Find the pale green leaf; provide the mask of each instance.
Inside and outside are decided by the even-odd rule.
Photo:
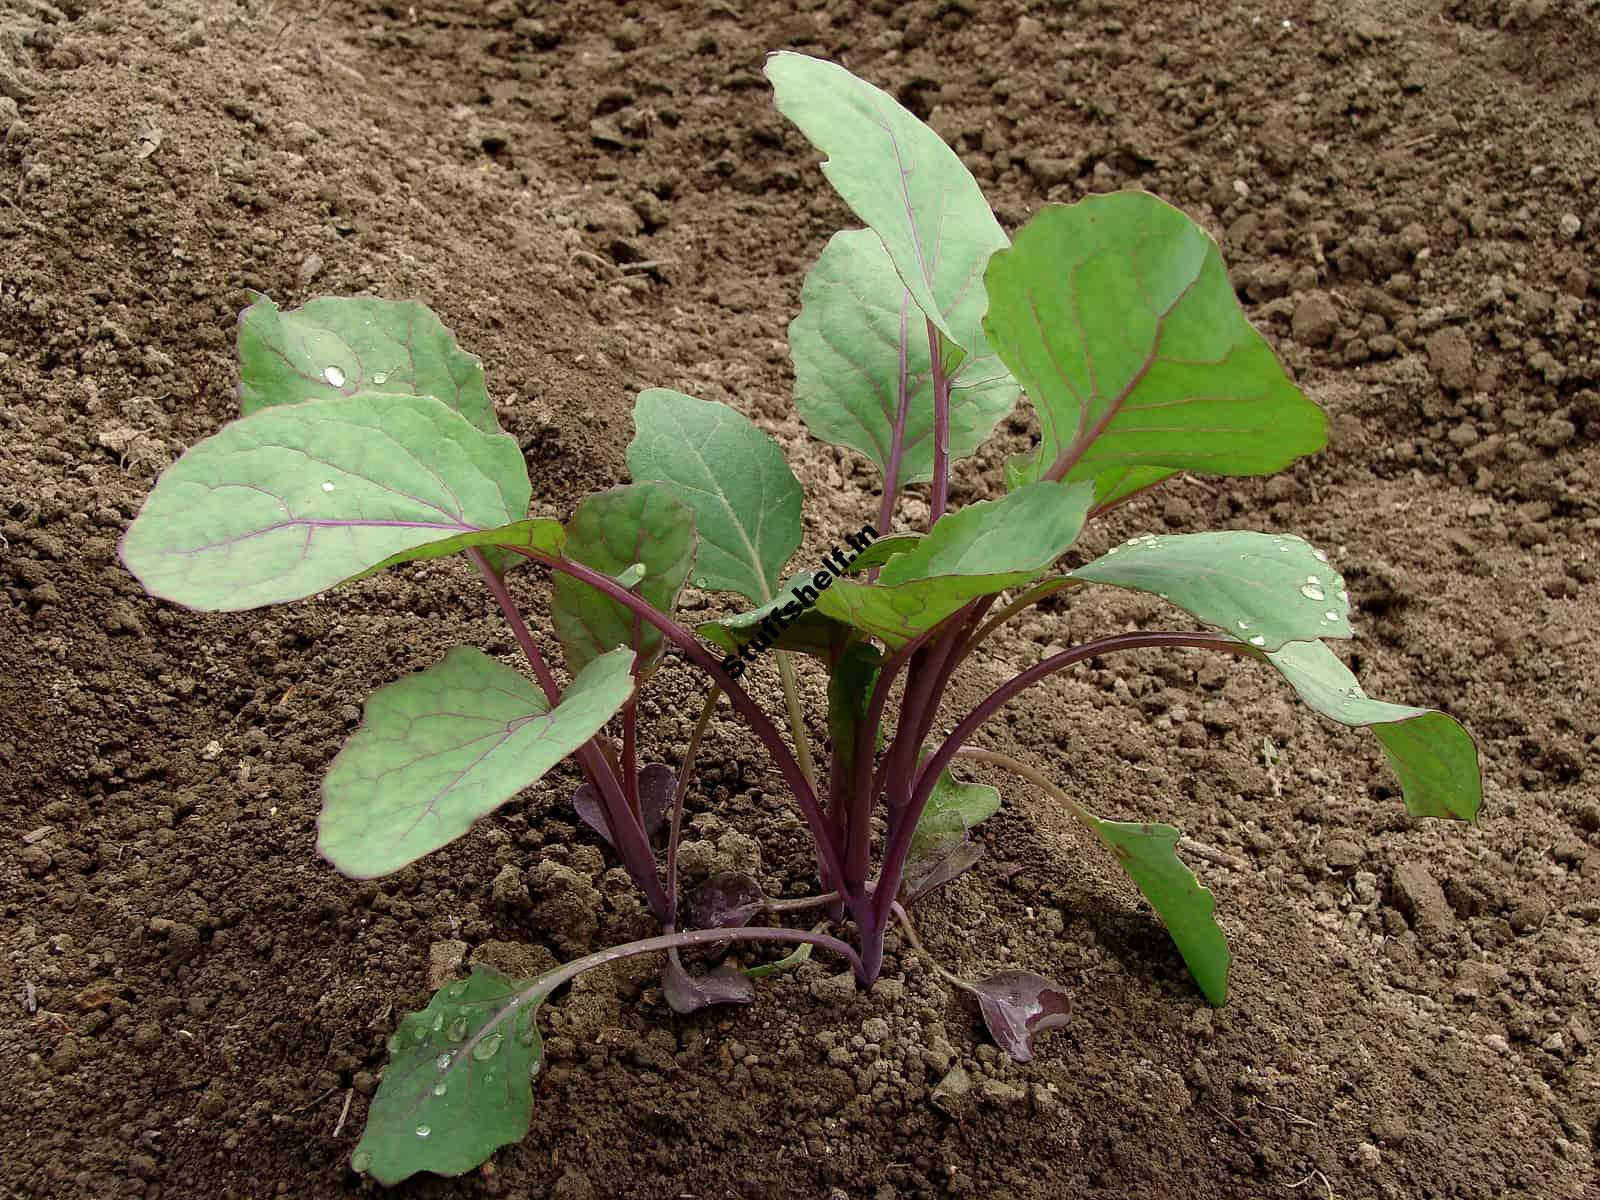
[[[351,1167],[390,1187],[421,1171],[456,1177],[481,1165],[500,1147],[521,1140],[529,1130],[532,1107],[532,1077],[541,1067],[545,1051],[536,1024],[539,997],[528,997],[529,981],[512,980],[479,965],[467,980],[447,983],[437,991],[425,1009],[405,1016],[389,1040],[389,1061],[367,1113],[365,1129],[351,1156]]]
[[[197,609],[233,611],[304,598],[386,562],[424,556],[427,545],[524,521],[531,493],[526,468],[514,438],[481,432],[458,414],[428,396],[361,396],[263,409],[233,423],[194,447],[164,472],[122,541],[122,560],[151,594]],[[549,529],[536,523],[510,535],[546,540]]]
[[[774,600],[746,612],[701,623],[695,627],[698,633],[729,653],[737,653],[740,647],[761,639],[768,649],[799,652],[826,658],[832,656],[852,635],[851,629],[827,616],[814,607],[819,590],[815,585],[815,573],[806,569],[783,584]]]
[[[475,649],[457,646],[439,664],[384,687],[368,698],[362,723],[332,763],[324,782],[317,849],[342,872],[357,879],[388,874],[463,835],[473,822],[509,800],[593,737],[633,694],[632,650],[617,649],[598,657],[579,673],[553,709],[536,683]]]
[[[1306,703],[1326,717],[1349,727],[1371,727],[1402,786],[1406,807],[1413,815],[1474,820],[1482,803],[1482,781],[1477,748],[1469,733],[1456,720],[1437,710],[1382,702],[1368,697],[1355,678],[1329,647],[1318,641],[1293,642],[1262,656],[1284,675]]]
[[[1298,537],[1239,531],[1173,535],[1138,535],[1071,573],[1074,579],[1154,594],[1201,620],[1259,648],[1275,650],[1288,641],[1351,637],[1345,581],[1327,562],[1327,556]]]
[[[795,408],[812,434],[822,440],[855,449],[886,471],[892,455],[895,424],[903,403],[905,411],[898,488],[932,479],[934,413],[930,349],[925,323],[877,235],[868,229],[836,233],[804,282],[801,312],[788,328],[795,373]],[[1014,406],[1020,389],[989,349],[981,331],[983,292],[974,287],[963,299],[952,321],[970,342],[970,353],[954,355],[959,362],[951,375],[949,405],[951,462],[970,456]]]
[[[1185,215],[1146,192],[1122,191],[1043,209],[1018,233],[1014,246],[995,255],[986,274],[989,308],[984,324],[990,343],[1032,400],[1041,419],[1040,471],[1070,462],[1069,479],[1105,479],[1108,472],[1134,467],[1239,475],[1268,474],[1325,445],[1325,415],[1290,382],[1269,346],[1243,315],[1215,243]],[[1149,478],[1112,476],[1101,499],[1145,485]]]
[[[487,391],[480,359],[461,350],[452,335],[429,309],[417,301],[400,302],[367,297],[313,299],[299,309],[284,312],[263,295],[241,314],[238,339],[241,412],[247,416],[265,407],[370,393],[433,396],[486,434],[500,431]]]
[[[984,313],[983,273],[990,256],[1008,242],[970,172],[946,142],[886,93],[833,63],[790,52],[777,52],[768,57],[765,71],[774,88],[777,106],[828,159],[821,168],[841,197],[880,238],[917,307],[954,343],[975,354],[976,319]]]
[[[780,572],[801,542],[801,489],[775,441],[730,407],[662,389],[641,392],[635,407],[636,434],[627,451],[627,462],[635,481],[663,481],[693,513],[700,541],[693,580],[696,588],[737,592],[759,606],[773,600]]]
[[[640,565],[644,573],[634,586],[637,594],[660,612],[670,614],[676,606],[695,556],[694,513],[661,484],[632,484],[588,496],[579,503],[567,531],[566,557],[613,578]],[[557,573],[553,579],[552,620],[564,649],[569,670],[579,671],[596,656],[618,646],[629,646],[637,652],[636,672],[643,680],[652,672],[663,650],[663,634],[628,608],[569,575]]]
[[[1214,898],[1175,853],[1180,831],[1166,824],[1108,821],[1090,817],[1092,826],[1161,917],[1192,975],[1209,1003],[1220,1006],[1226,1002],[1231,958],[1226,939],[1214,920]]]

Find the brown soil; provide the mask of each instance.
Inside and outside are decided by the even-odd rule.
[[[398,572],[323,600],[244,616],[202,617],[150,602],[114,560],[115,543],[161,466],[233,415],[232,321],[252,287],[290,304],[323,292],[422,297],[485,360],[504,423],[525,445],[547,513],[622,477],[632,391],[656,383],[737,404],[781,438],[811,496],[806,559],[871,513],[870,474],[849,455],[805,440],[789,405],[785,333],[806,267],[847,216],[763,87],[763,54],[782,45],[836,58],[899,94],[956,144],[1011,227],[1043,202],[1136,183],[1173,199],[1219,232],[1248,308],[1333,420],[1330,451],[1271,481],[1184,482],[1125,509],[1086,548],[1145,528],[1298,530],[1331,551],[1360,607],[1357,669],[1376,696],[1446,706],[1474,729],[1485,755],[1488,805],[1477,827],[1408,821],[1373,740],[1320,723],[1263,674],[1192,657],[1126,660],[1058,679],[987,732],[1108,814],[1170,820],[1241,864],[1197,863],[1237,954],[1231,1005],[1209,1010],[1138,894],[1041,797],[1008,781],[983,864],[925,907],[923,936],[957,970],[1031,966],[1071,986],[1073,1018],[1026,1067],[1001,1059],[966,1004],[901,947],[873,994],[854,994],[825,962],[763,984],[757,1006],[673,1019],[646,967],[587,979],[554,1009],[532,1134],[466,1179],[411,1184],[423,1196],[1596,1197],[1600,878],[1597,563],[1600,10],[1585,0],[1421,0],[1212,5],[970,0],[416,4],[6,0],[0,7],[0,588],[0,790],[4,973],[0,1189],[6,1197],[324,1197],[370,1189],[346,1167],[396,1016],[425,1002],[430,945],[452,939],[515,969],[643,931],[633,893],[568,816],[566,770],[444,852],[376,885],[347,882],[312,853],[318,780],[371,689],[464,641],[509,654],[510,640],[462,569],[439,564]],[[759,857],[768,884],[798,894],[811,877],[799,820],[753,739],[720,723],[693,803],[696,867]],[[1099,597],[1037,615],[957,690],[966,702],[1044,644],[1162,618],[1155,604]],[[645,706],[654,747],[669,759],[686,736],[695,692],[673,667]],[[591,895],[589,926],[516,886],[515,871]],[[996,486],[998,451],[956,493],[969,500]],[[971,1088],[933,1096],[955,1064]]]

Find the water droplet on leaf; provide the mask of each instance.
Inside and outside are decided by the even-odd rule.
[[[443,1027],[443,1013],[439,1012],[435,1014],[430,1026],[430,1029],[434,1032],[438,1032]]]
[[[529,1027],[519,1032],[517,1036],[517,1040],[520,1045],[524,1047],[532,1047],[538,1039],[537,1031],[531,1024]]]
[[[1327,554],[1321,549],[1314,549],[1313,552],[1314,556],[1321,562],[1326,563],[1328,560]]]
[[[401,1034],[397,1031],[388,1038],[386,1044],[388,1052],[392,1055],[398,1055],[404,1048],[404,1043]]]
[[[1264,636],[1257,634],[1248,639],[1252,645],[1259,647],[1264,645],[1266,640]]]
[[[465,1018],[458,1018],[452,1021],[447,1031],[447,1037],[452,1041],[457,1042],[461,1041],[467,1036],[468,1024]]]
[[[472,1057],[478,1061],[486,1061],[496,1054],[503,1040],[502,1034],[493,1033],[479,1041],[472,1049]]]
[[[436,1060],[437,1067],[442,1070],[448,1068],[452,1061],[453,1057],[451,1053],[447,1052],[439,1055]]]
[[[338,365],[328,365],[323,372],[324,377],[329,384],[335,387],[342,387],[346,380],[345,373]]]
[[[376,372],[373,377],[373,383],[377,385],[382,385],[386,383],[389,377],[387,373],[383,372]]]
[[[1325,599],[1325,594],[1320,586],[1313,581],[1303,585],[1300,589],[1301,594],[1307,598],[1316,601],[1321,601]]]
[[[1325,619],[1330,622],[1338,621],[1338,613],[1334,610],[1329,610],[1324,613]]]
[[[438,1082],[433,1088],[431,1093],[435,1096],[441,1096],[445,1095],[447,1091],[447,1085],[443,1082]]]
[[[420,1138],[425,1138],[429,1136],[431,1132],[431,1128],[425,1124],[420,1124],[416,1126],[415,1133]]]
[[[1242,631],[1250,629],[1250,624],[1246,621],[1241,619],[1237,621],[1238,628]]]
[[[335,491],[335,484],[329,480],[322,483],[322,489],[325,493]]]
[[[355,1152],[351,1157],[350,1162],[351,1168],[358,1173],[365,1174],[371,1165],[371,1154],[365,1150]]]

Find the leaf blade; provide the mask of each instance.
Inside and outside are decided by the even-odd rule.
[[[457,412],[485,434],[501,431],[485,386],[481,360],[461,350],[452,334],[427,307],[416,301],[399,302],[369,297],[319,297],[294,310],[284,311],[266,296],[260,296],[239,316],[240,411],[247,416],[265,407],[352,396],[364,392],[431,396]]]
[[[525,518],[531,489],[517,442],[504,434],[485,434],[431,397],[367,395],[264,409],[230,424],[192,448],[164,471],[122,540],[121,559],[151,594],[200,610],[232,611],[303,598],[434,542],[517,523]]]
[[[627,461],[634,480],[664,482],[693,512],[700,539],[694,585],[711,590],[733,591],[760,605],[772,600],[778,575],[801,542],[801,489],[775,441],[730,407],[659,388],[640,393],[635,408],[636,435],[627,450]]]
[[[362,724],[336,757],[325,778],[316,849],[342,872],[353,878],[371,878],[392,872],[464,834],[472,823],[509,800],[590,739],[634,692],[630,650],[618,649],[596,658],[576,678],[553,709],[535,683],[472,647],[457,646],[432,667],[385,686],[368,699]]]

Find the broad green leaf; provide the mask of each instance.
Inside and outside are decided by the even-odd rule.
[[[835,768],[844,787],[852,787],[857,758],[856,745],[879,674],[883,658],[877,648],[858,641],[846,649],[830,673],[827,694],[828,706],[827,721]],[[859,802],[867,802],[865,798],[858,798]]]
[[[1085,519],[1092,494],[1091,487],[1042,482],[1009,494],[1001,500],[977,502],[941,518],[913,550],[893,558],[885,565],[876,584],[835,579],[816,603],[823,614],[883,640],[890,648],[898,648],[979,597],[1031,582],[1073,544]]]
[[[531,491],[521,451],[509,435],[484,433],[429,396],[362,396],[267,408],[232,423],[192,448],[163,473],[121,543],[122,560],[151,594],[200,610],[233,611],[304,598],[383,563],[416,557],[423,546],[524,521]],[[543,526],[523,528],[527,536],[544,538]]]
[[[765,71],[774,88],[777,106],[827,158],[821,168],[841,197],[880,238],[917,307],[954,343],[975,354],[976,319],[985,311],[982,274],[990,256],[1008,242],[971,174],[945,141],[890,96],[836,64],[790,52],[777,52],[768,57]]]
[[[1071,573],[1075,579],[1155,594],[1201,620],[1259,648],[1275,650],[1287,642],[1353,636],[1348,621],[1348,599],[1343,578],[1327,562],[1327,556],[1298,537],[1241,531],[1137,536]]]
[[[1330,719],[1350,727],[1371,727],[1401,784],[1406,806],[1412,815],[1475,820],[1482,802],[1482,783],[1477,748],[1471,736],[1457,721],[1440,711],[1376,701],[1365,694],[1356,679],[1329,647],[1318,641],[1293,642],[1262,656],[1283,674],[1307,704]]]
[[[801,542],[801,489],[775,441],[730,407],[663,389],[653,389],[640,393],[635,408],[636,434],[627,451],[627,462],[635,481],[662,481],[693,511],[699,542],[694,583],[700,589],[738,592],[757,605],[773,600],[780,571]]]
[[[989,308],[984,324],[992,346],[1033,401],[1041,421],[1040,471],[1063,459],[1073,463],[1068,479],[1101,479],[1111,471],[1134,467],[1239,475],[1270,473],[1325,445],[1325,416],[1288,379],[1270,347],[1243,315],[1215,243],[1185,215],[1146,192],[1124,191],[1044,208],[1019,232],[1013,247],[995,254],[986,273]],[[1130,487],[1130,478],[1115,475],[1107,493]]]
[[[588,496],[579,503],[567,531],[566,557],[613,578],[641,563],[645,573],[635,587],[638,595],[659,611],[670,614],[676,606],[695,556],[694,512],[676,499],[668,487],[658,484],[632,484]],[[553,580],[552,619],[570,670],[577,672],[600,654],[621,645],[637,651],[636,672],[642,680],[652,673],[663,650],[663,634],[624,606],[570,576],[557,573]]]
[[[473,822],[509,800],[593,737],[633,694],[632,651],[618,648],[597,658],[578,674],[553,709],[535,682],[473,648],[457,646],[437,665],[384,687],[368,698],[362,723],[332,763],[324,781],[317,849],[343,873],[357,879],[388,874],[463,835]]]
[[[351,1157],[351,1167],[390,1187],[421,1171],[456,1177],[480,1165],[502,1146],[521,1140],[529,1130],[533,1098],[531,1081],[542,1065],[544,1050],[536,1023],[540,997],[528,995],[531,981],[515,981],[479,965],[467,980],[448,983],[437,991],[425,1009],[406,1016],[389,1040],[389,1061],[368,1111],[364,1132]]]
[[[486,389],[481,360],[461,350],[450,332],[427,307],[416,301],[400,302],[366,297],[313,299],[299,309],[284,312],[263,295],[241,314],[238,339],[241,413],[247,416],[266,407],[373,393],[432,396],[487,434],[500,432]]]
[[[829,657],[852,635],[849,627],[831,619],[812,606],[819,591],[815,586],[815,573],[806,569],[782,585],[775,599],[747,612],[698,624],[695,631],[729,653],[737,653],[740,647],[761,639],[768,648]]]
[[[930,351],[925,323],[877,235],[868,229],[836,233],[804,282],[801,312],[788,329],[794,365],[796,409],[812,434],[823,441],[856,449],[886,471],[891,458],[895,424],[903,400],[906,414],[897,484],[898,488],[932,479],[934,411]],[[954,320],[972,346],[952,374],[949,405],[951,462],[971,455],[1015,405],[1020,389],[990,350],[981,332],[983,292],[973,287],[963,299]]]
[[[1168,931],[1207,1001],[1218,1006],[1226,1003],[1231,956],[1225,939],[1214,918],[1214,898],[1175,853],[1180,831],[1171,825],[1112,821],[1090,818],[1096,833],[1117,856],[1120,863],[1167,925]]]

